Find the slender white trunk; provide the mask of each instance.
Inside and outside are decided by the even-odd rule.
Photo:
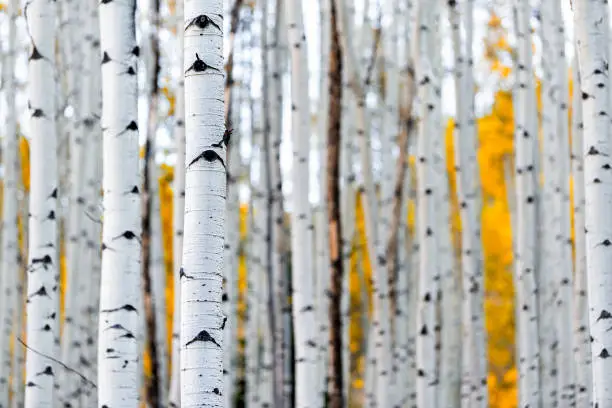
[[[223,41],[222,22],[219,16],[223,14],[222,0],[187,0],[185,4],[184,14],[185,28],[184,50],[186,141],[186,165],[185,229],[183,253],[183,275],[181,279],[181,407],[188,408],[206,405],[217,408],[223,405],[223,331],[226,319],[222,312],[223,249],[224,245],[226,195],[226,149],[222,142],[224,138],[223,65]],[[217,143],[222,147],[213,147]]]
[[[185,115],[184,80],[182,74],[178,78],[176,89],[176,102],[174,135],[176,148],[176,158],[174,171],[173,200],[173,248],[174,294],[171,361],[171,374],[169,398],[169,407],[174,408],[180,407],[180,298],[180,271],[182,267],[183,237],[185,200],[185,147]],[[177,34],[184,30],[183,8],[183,2],[179,0],[176,4]],[[184,39],[183,35],[179,34],[177,47],[178,51],[178,66],[183,67],[183,47]]]
[[[575,55],[572,68],[573,74],[572,116],[572,150],[571,158],[574,193],[574,201],[573,205],[574,219],[575,243],[574,278],[574,300],[573,345],[575,369],[576,399],[576,406],[592,406],[592,376],[588,308],[585,233],[585,185],[583,163],[583,129],[581,83],[577,57]]]
[[[527,2],[517,1],[518,24],[517,28],[518,46],[518,77],[517,104],[519,108],[515,114],[516,198],[516,258],[515,265],[518,318],[518,336],[519,398],[519,406],[536,406],[539,402],[539,346],[536,340],[538,333],[535,259],[536,219],[536,193],[535,152],[537,148],[537,124],[535,116],[535,96],[532,63],[532,47],[530,22],[531,8]]]
[[[28,74],[28,93],[31,139],[30,149],[31,155],[31,178],[29,226],[30,235],[27,298],[27,318],[26,335],[29,348],[26,352],[26,381],[25,408],[40,408],[54,406],[54,385],[57,369],[52,359],[58,355],[59,328],[58,322],[59,312],[59,268],[57,222],[57,168],[55,118],[55,95],[56,86],[54,73],[55,63],[56,3],[43,0],[32,0],[25,4],[25,15],[31,43]]]
[[[294,321],[295,349],[295,388],[296,392],[295,401],[296,408],[311,408],[317,405],[318,396],[315,389],[316,349],[315,310],[313,280],[313,267],[311,245],[312,216],[309,200],[309,155],[311,131],[310,126],[310,104],[308,80],[308,64],[307,45],[303,23],[302,0],[291,0],[286,3],[286,10],[291,67],[291,78],[292,144],[293,148],[291,232],[292,254],[292,310]]]
[[[18,236],[18,192],[19,160],[18,147],[17,120],[15,105],[16,86],[15,75],[15,61],[17,47],[16,38],[16,22],[19,11],[19,0],[11,0],[8,6],[8,47],[7,54],[3,62],[3,76],[5,120],[2,149],[3,164],[2,227],[0,268],[1,272],[2,292],[0,307],[0,408],[8,408],[9,398],[9,383],[11,360],[11,351],[10,347],[11,335],[14,331],[14,319],[15,309],[21,304],[16,302],[19,297],[17,286],[20,275],[20,258]],[[15,333],[17,337],[21,333]]]
[[[589,1],[574,1],[573,9],[580,69],[581,91],[583,106],[583,140],[585,195],[585,230],[587,279],[593,377],[593,406],[605,407],[612,406],[612,384],[609,380],[612,376],[612,361],[609,357],[612,350],[612,333],[609,329],[609,321],[612,317],[612,277],[609,266],[612,262],[612,253],[610,249],[610,235],[612,231],[612,219],[605,215],[609,210],[612,184],[608,173],[610,149],[609,105],[608,54],[607,42],[609,26],[607,1],[595,0]]]
[[[141,308],[141,268],[140,178],[138,162],[137,68],[138,52],[135,35],[135,0],[129,0],[125,4],[114,1],[99,3],[99,12],[102,74],[102,94],[103,106],[101,122],[103,133],[103,201],[102,262],[100,289],[100,309],[98,355],[98,407],[134,407],[139,399],[140,347],[137,342],[141,329],[141,316],[145,313]]]
[[[541,351],[541,396],[544,406],[557,406],[559,396],[556,391],[557,375],[557,356],[559,339],[555,323],[556,308],[555,301],[557,286],[558,269],[555,264],[560,257],[559,248],[555,244],[555,235],[559,234],[556,229],[558,218],[554,211],[556,203],[554,190],[558,170],[557,166],[556,137],[557,131],[556,127],[557,113],[555,103],[555,90],[558,85],[555,81],[554,70],[557,54],[554,50],[554,41],[553,37],[557,34],[554,26],[552,8],[553,1],[543,1],[541,22],[542,38],[542,65],[543,75],[541,89],[543,104],[541,125],[542,129],[542,150],[541,159],[544,181],[538,205],[540,206],[539,221],[541,228],[540,235],[537,243],[540,255],[540,261],[538,278],[539,315],[540,319],[539,336]]]

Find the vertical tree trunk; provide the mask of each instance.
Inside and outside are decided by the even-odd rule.
[[[176,93],[175,126],[174,131],[176,150],[176,158],[174,174],[173,205],[173,241],[174,299],[172,337],[171,372],[169,399],[169,407],[174,408],[180,407],[180,318],[181,292],[180,273],[182,264],[185,194],[185,114],[184,79],[181,72],[177,82]],[[184,37],[181,33],[184,29],[183,7],[184,1],[177,1],[176,15],[177,19],[177,24],[176,28],[178,40],[178,53],[177,58],[179,67],[183,67],[183,51]]]
[[[328,208],[328,219],[330,270],[331,277],[329,291],[329,366],[327,391],[330,408],[340,408],[344,406],[342,354],[342,343],[343,329],[341,315],[341,302],[343,294],[342,223],[340,208],[340,163],[341,141],[341,106],[343,81],[342,52],[337,25],[338,15],[335,1],[330,1],[331,38],[329,58],[329,112],[327,142],[327,191],[326,200]],[[343,295],[348,296],[348,292]]]
[[[536,267],[535,249],[536,229],[536,193],[535,152],[537,148],[537,124],[535,116],[535,99],[532,58],[532,47],[530,21],[531,9],[527,2],[517,1],[518,71],[517,110],[515,114],[516,198],[516,260],[515,265],[518,318],[518,337],[519,399],[519,406],[537,406],[540,397],[539,380],[539,345],[534,339],[538,338]]]
[[[578,57],[576,54],[572,65],[573,79],[572,112],[572,138],[571,155],[572,175],[574,184],[574,201],[573,205],[575,238],[574,283],[574,305],[573,342],[575,367],[576,401],[576,406],[592,406],[592,375],[588,307],[585,232],[585,185],[583,163],[583,129],[581,83],[578,61]]]
[[[315,328],[315,305],[313,301],[313,276],[311,242],[312,215],[309,200],[309,169],[310,121],[308,74],[308,59],[301,0],[291,0],[286,3],[286,10],[291,67],[291,95],[293,142],[292,197],[291,226],[292,258],[292,308],[295,334],[296,388],[295,404],[297,408],[312,407],[316,405],[317,396],[313,388],[315,384],[314,376],[316,355]]]
[[[3,173],[2,215],[1,265],[2,296],[0,306],[0,407],[8,408],[9,398],[9,384],[11,361],[11,335],[15,329],[14,316],[16,308],[20,306],[20,302],[16,302],[19,297],[17,287],[20,276],[20,257],[18,235],[18,184],[19,166],[17,120],[15,103],[16,89],[15,66],[17,46],[16,35],[16,22],[19,11],[19,0],[11,0],[8,6],[8,48],[6,57],[3,63],[3,83],[6,114],[5,130],[2,147]],[[17,338],[21,333],[14,333]]]
[[[54,74],[55,62],[56,4],[43,0],[26,1],[24,9],[30,40],[30,50],[28,76],[28,95],[31,137],[31,178],[29,226],[29,258],[27,296],[27,321],[26,332],[28,347],[26,354],[26,381],[25,408],[52,407],[54,402],[54,385],[57,369],[52,359],[58,355],[59,327],[58,322],[59,312],[58,281],[59,271],[57,219],[57,189],[58,183],[57,168],[55,118],[56,111],[55,90],[56,86]]]
[[[609,28],[608,5],[606,1],[596,0],[575,0],[573,4],[575,28],[580,68],[581,90],[583,109],[583,140],[585,195],[585,230],[589,313],[593,375],[593,400],[594,406],[604,407],[612,405],[612,384],[609,380],[612,375],[612,361],[609,357],[612,350],[612,333],[609,329],[609,320],[612,316],[612,277],[609,266],[612,262],[612,253],[610,249],[610,235],[612,231],[612,218],[605,216],[612,204],[610,192],[612,187],[611,180],[607,170],[608,158],[611,153],[609,115],[609,92],[608,68],[609,54],[607,45]]]
[[[435,133],[434,111],[441,107],[435,103],[435,92],[434,85],[438,82],[434,78],[433,59],[430,53],[434,51],[430,49],[435,9],[420,2],[416,8],[417,17],[416,21],[420,29],[416,37],[415,63],[419,104],[419,128],[417,151],[418,204],[417,227],[417,235],[419,243],[419,285],[417,302],[416,375],[417,406],[436,407],[436,384],[437,380],[435,351],[436,331],[435,301],[438,291],[438,285],[436,279],[439,275],[437,257],[437,233],[435,232],[437,223],[435,209],[438,182],[435,172],[434,143]]]
[[[103,206],[102,259],[98,356],[98,403],[100,407],[136,406],[139,399],[140,348],[137,341],[140,335],[141,318],[143,311],[139,309],[141,302],[141,270],[140,179],[138,165],[137,63],[139,51],[135,36],[135,0],[130,0],[126,3],[104,2],[99,4],[102,76],[102,88],[103,108],[101,121],[103,132]]]
[[[183,272],[181,280],[181,407],[188,408],[206,405],[213,407],[222,406],[224,401],[223,378],[223,334],[226,318],[222,313],[222,267],[225,225],[226,189],[226,163],[223,90],[224,81],[223,68],[223,43],[222,20],[218,17],[223,14],[222,0],[197,1],[189,0],[185,2],[185,32],[184,49],[186,141],[186,167],[185,228],[183,255]]]

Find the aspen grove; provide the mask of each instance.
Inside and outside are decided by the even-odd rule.
[[[609,69],[612,47],[611,3],[601,0],[0,0],[0,408],[374,408],[612,408],[612,86]]]

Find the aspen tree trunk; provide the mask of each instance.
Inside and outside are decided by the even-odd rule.
[[[184,11],[185,30],[184,51],[186,139],[186,165],[185,229],[183,253],[183,274],[181,278],[181,407],[186,408],[201,406],[220,407],[224,402],[223,377],[223,332],[226,320],[221,309],[223,272],[222,267],[224,240],[226,196],[226,150],[223,143],[225,130],[223,120],[224,105],[222,92],[224,83],[223,66],[223,37],[221,16],[223,9],[221,0],[187,0]]]
[[[237,322],[236,306],[237,302],[237,281],[239,230],[239,222],[240,210],[239,199],[237,190],[238,186],[239,156],[237,151],[238,146],[235,140],[228,141],[228,193],[226,211],[226,241],[224,249],[225,253],[225,289],[223,298],[224,306],[224,312],[228,318],[224,334],[225,344],[224,370],[225,404],[229,407],[233,403],[235,375],[234,365],[235,337]],[[240,101],[236,96],[234,76],[234,62],[236,51],[236,36],[238,31],[243,0],[237,0],[233,3],[230,13],[229,55],[225,70],[226,74],[225,83],[225,118],[226,128],[232,121],[239,123]]]
[[[145,321],[145,349],[149,353],[151,365],[151,375],[145,378],[145,392],[147,404],[152,408],[159,407],[166,403],[166,359],[165,298],[164,294],[165,280],[161,236],[159,187],[157,167],[155,159],[156,136],[158,124],[159,87],[158,82],[161,68],[160,63],[161,54],[158,37],[160,22],[159,10],[160,4],[159,0],[152,0],[149,5],[149,17],[150,29],[148,43],[146,48],[147,64],[146,86],[149,108],[144,156],[142,208],[142,273]]]
[[[73,352],[82,348],[84,340],[79,329],[82,324],[78,310],[83,299],[78,290],[88,270],[80,268],[85,246],[83,225],[85,205],[84,194],[84,172],[79,170],[84,169],[86,143],[82,120],[82,103],[79,83],[82,79],[86,84],[83,69],[82,41],[76,39],[82,37],[81,13],[86,6],[86,2],[74,1],[62,2],[65,25],[60,33],[60,44],[65,47],[63,55],[65,59],[64,74],[66,78],[65,106],[60,107],[63,125],[61,139],[69,145],[60,148],[60,152],[65,149],[68,154],[67,164],[62,156],[59,164],[60,168],[68,167],[68,175],[61,174],[60,189],[60,198],[68,194],[68,213],[66,217],[64,207],[60,203],[59,218],[67,235],[66,249],[67,267],[66,286],[64,290],[65,305],[61,347],[61,361],[71,367],[78,365],[78,353]],[[68,402],[75,390],[71,384],[76,378],[73,374],[63,370],[58,374],[60,387],[58,391],[58,398],[63,403]],[[65,117],[63,110],[69,106],[72,112],[72,117]],[[66,183],[66,191],[61,190]]]
[[[608,37],[608,6],[606,1],[590,1],[582,0],[573,2],[574,19],[580,69],[581,91],[583,106],[583,144],[585,191],[585,226],[586,260],[591,347],[592,359],[593,405],[601,407],[612,406],[612,385],[609,380],[612,375],[612,361],[609,353],[612,348],[612,333],[609,329],[608,321],[612,316],[612,300],[610,293],[612,286],[612,278],[609,272],[609,266],[612,261],[612,253],[610,249],[610,235],[612,231],[612,219],[603,215],[610,209],[610,192],[612,185],[607,170],[609,164],[607,158],[610,154],[609,125],[609,90],[608,69],[609,53],[606,44]]]
[[[29,257],[27,296],[27,321],[26,332],[28,347],[26,354],[26,381],[25,408],[40,408],[53,406],[55,376],[57,369],[52,359],[58,355],[59,328],[58,321],[59,312],[58,281],[59,270],[57,220],[57,170],[55,118],[55,36],[56,4],[42,0],[33,0],[25,3],[24,10],[31,46],[28,66],[28,95],[31,137],[30,151],[31,197],[29,211]]]
[[[555,238],[555,247],[559,252],[556,268],[558,272],[555,285],[557,295],[555,301],[556,310],[555,314],[558,340],[557,355],[558,376],[557,391],[560,406],[570,406],[575,403],[575,395],[574,364],[569,356],[572,355],[572,325],[567,318],[573,311],[573,304],[572,281],[573,277],[572,264],[572,253],[570,183],[570,147],[568,111],[569,103],[568,65],[565,55],[565,32],[564,23],[560,2],[551,0],[551,14],[553,18],[555,36],[551,36],[554,67],[555,104],[556,116],[555,128],[556,132],[556,154],[557,172],[554,191],[555,213],[558,219]]]
[[[88,6],[83,8],[86,40],[83,46],[83,68],[84,76],[89,78],[89,82],[82,87],[82,124],[87,145],[88,160],[85,165],[85,199],[84,218],[86,233],[84,240],[86,251],[81,259],[83,277],[80,281],[79,291],[84,298],[80,303],[80,317],[83,327],[81,338],[84,339],[82,352],[79,361],[79,372],[84,374],[87,378],[95,378],[97,370],[97,349],[100,284],[101,254],[101,216],[99,208],[102,176],[102,157],[100,153],[102,146],[102,133],[100,124],[101,104],[101,76],[99,56],[100,51],[98,11],[97,2],[89,2]],[[97,390],[79,380],[81,389],[81,406],[97,407]]]
[[[291,241],[292,245],[292,311],[294,320],[295,350],[295,385],[296,389],[295,404],[297,408],[315,407],[317,399],[314,376],[316,365],[315,319],[316,313],[313,301],[313,270],[310,232],[312,225],[312,218],[309,200],[309,165],[310,121],[308,74],[308,60],[306,40],[303,24],[302,5],[300,0],[291,0],[286,3],[286,13],[291,66],[291,90],[293,158],[292,181]]]
[[[271,140],[270,156],[267,160],[271,184],[272,216],[274,227],[272,231],[271,242],[273,254],[272,269],[274,279],[275,301],[279,302],[274,307],[274,311],[280,311],[279,317],[276,321],[275,334],[276,338],[275,361],[282,361],[282,374],[276,377],[282,378],[282,407],[290,407],[293,403],[293,363],[291,350],[292,346],[291,326],[292,322],[291,309],[288,300],[290,283],[288,277],[289,252],[287,248],[288,232],[285,226],[285,217],[282,188],[283,180],[281,176],[280,153],[283,120],[282,116],[283,96],[283,75],[286,69],[286,39],[284,35],[285,6],[283,0],[271,0],[275,11],[275,19],[269,56],[270,60],[268,72],[271,78],[269,82],[270,102],[269,133]]]
[[[534,116],[536,107],[532,63],[532,47],[530,23],[531,9],[527,2],[517,1],[518,73],[517,106],[521,107],[515,112],[516,200],[516,248],[515,265],[518,318],[518,334],[519,406],[536,406],[540,398],[539,379],[539,348],[536,340],[538,333],[535,258],[534,250],[536,235],[535,225],[536,213],[536,179],[534,158],[537,147],[537,123]]]
[[[557,162],[557,130],[556,126],[557,114],[555,103],[555,91],[559,84],[555,82],[554,68],[557,63],[557,54],[554,50],[554,36],[557,35],[553,20],[552,1],[544,1],[542,5],[541,27],[543,48],[542,53],[542,67],[543,73],[541,94],[543,102],[542,117],[542,170],[544,181],[539,201],[541,230],[538,242],[539,252],[541,253],[538,278],[539,315],[540,321],[539,333],[541,352],[541,397],[543,406],[557,406],[559,397],[556,388],[558,378],[557,357],[563,357],[557,353],[559,340],[555,319],[556,311],[555,299],[557,290],[557,284],[558,269],[555,264],[560,257],[560,248],[555,245],[555,235],[559,235],[556,229],[559,221],[555,212],[556,199],[554,191],[556,178],[558,173]]]
[[[14,319],[15,309],[20,305],[16,301],[19,297],[17,287],[20,276],[20,257],[18,235],[18,185],[19,165],[17,122],[15,102],[16,90],[15,65],[17,51],[16,32],[17,28],[16,23],[19,12],[19,0],[11,0],[8,5],[8,47],[7,54],[3,62],[3,72],[4,104],[6,121],[4,127],[5,131],[2,147],[3,170],[2,219],[1,254],[1,266],[2,295],[0,302],[0,408],[9,408],[9,384],[11,361],[11,351],[10,344],[15,325]],[[15,337],[19,337],[21,333],[15,333]]]
[[[21,245],[19,249],[20,253],[19,264],[19,277],[17,281],[17,295],[15,300],[14,331],[16,337],[24,335],[24,328],[25,324],[24,319],[27,299],[28,269],[27,255],[29,243],[29,230],[25,221],[29,218],[27,215],[29,208],[29,190],[26,189],[23,171],[20,171],[21,186],[23,193],[22,199],[19,202],[18,216],[22,227],[21,232]],[[10,404],[11,408],[23,408],[25,397],[25,347],[18,347],[14,349],[11,365],[11,378],[14,379],[11,383],[11,399]]]
[[[582,107],[581,82],[577,56],[576,54],[572,65],[573,81],[572,110],[572,138],[571,155],[572,175],[574,183],[574,201],[573,205],[575,240],[574,285],[573,284],[574,298],[573,347],[575,368],[576,400],[576,406],[592,406],[592,379],[588,308],[585,233],[585,185],[583,163],[583,130]]]
[[[180,319],[181,291],[180,273],[182,265],[185,195],[185,159],[185,115],[184,80],[182,72],[178,79],[176,89],[176,102],[174,134],[176,149],[176,157],[173,188],[173,246],[174,294],[171,362],[171,373],[169,397],[169,407],[174,408],[180,407]],[[180,34],[184,29],[183,1],[176,1],[176,15],[177,23],[176,28],[178,40],[178,66],[183,67],[183,52],[184,36]]]
[[[330,1],[330,32],[329,73],[329,112],[327,142],[327,191],[329,246],[330,273],[331,277],[329,291],[329,365],[327,393],[329,400],[328,407],[333,408],[341,408],[345,405],[343,388],[344,384],[343,377],[342,341],[343,331],[341,313],[341,301],[343,294],[343,290],[342,229],[342,222],[340,210],[340,163],[341,141],[341,109],[343,77],[342,54],[338,29],[338,14],[335,1]],[[349,292],[343,295],[348,296]]]
[[[330,87],[331,23],[331,0],[321,0],[319,4],[320,14],[320,46],[319,87],[317,109],[316,153],[318,158],[317,184],[319,188],[320,199],[314,212],[315,228],[316,236],[314,240],[316,261],[316,284],[315,289],[317,309],[317,322],[319,330],[317,366],[317,385],[320,396],[319,405],[325,405],[328,389],[330,365],[329,344],[332,327],[329,326],[330,288],[332,278],[330,272],[330,248],[328,202],[327,170],[328,164],[328,154],[327,149],[328,139],[330,100]]]
[[[102,88],[103,108],[101,121],[103,132],[103,197],[102,265],[100,289],[100,308],[98,358],[98,377],[99,407],[134,407],[139,399],[140,348],[138,341],[143,310],[139,310],[141,302],[141,268],[140,183],[138,164],[137,85],[137,71],[138,49],[135,36],[135,0],[130,0],[127,4],[114,1],[100,3],[99,8],[102,74]]]
[[[343,180],[341,195],[342,205],[341,211],[342,235],[343,289],[342,303],[343,351],[343,380],[344,400],[348,404],[350,400],[351,376],[350,322],[352,317],[350,285],[351,261],[355,243],[355,208],[356,204],[355,179],[355,175],[352,163],[354,146],[352,135],[354,112],[354,106],[347,92],[342,92],[342,117],[346,119],[341,122],[342,131],[341,140],[342,144],[341,159],[341,173]],[[347,88],[345,75],[343,87]]]

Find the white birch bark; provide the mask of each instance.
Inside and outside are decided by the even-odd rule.
[[[556,308],[555,303],[555,294],[558,289],[556,284],[558,271],[555,264],[560,257],[559,248],[554,244],[558,219],[555,213],[554,185],[558,169],[556,167],[557,154],[556,149],[556,127],[557,113],[555,104],[554,93],[556,87],[554,69],[556,63],[556,56],[553,38],[556,34],[553,20],[552,5],[553,1],[543,1],[542,6],[541,28],[542,48],[542,97],[543,103],[541,127],[543,136],[542,140],[541,167],[544,180],[538,205],[540,206],[539,221],[541,228],[537,243],[540,255],[538,279],[539,315],[540,320],[539,337],[541,352],[541,393],[542,403],[546,406],[555,406],[558,402],[558,395],[556,391],[557,375],[557,355],[559,339],[555,323]]]
[[[134,407],[139,400],[140,347],[137,343],[141,329],[141,317],[144,312],[141,308],[141,233],[139,185],[140,187],[137,111],[137,68],[138,52],[135,35],[135,0],[125,2],[113,1],[99,3],[99,13],[102,73],[102,90],[103,106],[101,122],[103,133],[103,195],[102,264],[100,288],[100,307],[98,357],[98,407]]]
[[[435,276],[439,276],[437,256],[438,245],[438,237],[435,231],[437,227],[437,220],[435,211],[438,180],[436,173],[434,137],[429,136],[437,129],[434,122],[436,109],[441,107],[436,104],[435,87],[437,80],[433,77],[436,73],[433,66],[435,62],[430,50],[435,13],[434,8],[419,2],[416,8],[417,17],[416,21],[420,29],[415,38],[415,67],[417,82],[417,92],[419,117],[417,157],[418,199],[417,234],[420,252],[419,263],[419,286],[417,302],[417,313],[416,362],[417,376],[416,380],[417,406],[436,407],[436,385],[437,379],[435,350],[436,334],[434,330],[436,320],[435,311],[435,301],[438,290]]]
[[[583,125],[581,83],[577,56],[575,55],[572,67],[573,79],[572,112],[572,133],[571,160],[574,191],[574,201],[573,205],[575,240],[574,282],[573,346],[576,392],[576,406],[592,406],[592,378],[588,307],[585,232],[585,190],[583,150]]]
[[[171,370],[169,398],[169,407],[174,408],[180,407],[180,314],[181,297],[180,272],[182,266],[183,238],[185,198],[185,148],[185,114],[184,81],[182,73],[178,79],[176,89],[176,102],[174,134],[176,149],[176,156],[173,187],[173,244],[174,298],[173,321],[172,333]],[[176,4],[177,33],[181,33],[184,28],[183,7],[183,2],[179,0]],[[183,35],[177,34],[177,43],[178,52],[178,66],[183,67],[183,49],[184,39]]]
[[[581,93],[583,105],[583,144],[585,191],[585,230],[587,279],[592,362],[593,400],[594,406],[604,407],[612,405],[612,384],[609,380],[612,375],[612,363],[609,352],[612,348],[612,334],[608,320],[612,318],[612,299],[610,295],[612,287],[612,278],[609,268],[612,258],[610,239],[612,232],[612,219],[604,215],[612,204],[610,200],[611,180],[608,174],[610,148],[608,60],[609,54],[607,45],[609,25],[607,1],[598,0],[573,1],[574,19],[580,69],[581,85]]]
[[[185,99],[186,136],[185,227],[183,254],[183,274],[181,280],[181,407],[188,408],[206,405],[213,407],[223,406],[223,331],[226,319],[223,315],[221,302],[222,298],[223,258],[226,194],[226,152],[223,144],[224,132],[224,107],[223,41],[222,22],[219,17],[223,12],[222,2],[218,0],[187,0],[184,6],[185,36],[184,45]]]
[[[572,359],[567,357],[572,354],[572,325],[565,316],[571,315],[573,308],[572,282],[573,278],[572,263],[572,253],[570,183],[570,144],[568,115],[569,101],[568,66],[565,54],[565,32],[564,21],[561,9],[561,3],[557,1],[551,1],[551,12],[555,35],[551,37],[552,43],[551,51],[554,56],[554,80],[556,120],[554,126],[556,137],[557,174],[555,182],[555,214],[558,219],[555,238],[555,246],[559,254],[556,265],[557,273],[555,285],[557,289],[555,301],[556,310],[555,315],[555,322],[559,341],[557,351],[558,380],[556,388],[560,406],[570,406],[574,403],[576,394]]]
[[[19,0],[11,0],[8,5],[8,24],[7,53],[3,62],[2,73],[3,77],[5,120],[2,148],[3,168],[2,220],[1,253],[0,263],[2,296],[0,302],[0,408],[9,408],[9,384],[11,361],[10,341],[15,328],[14,319],[15,309],[19,307],[17,285],[20,278],[20,257],[18,237],[18,177],[20,173],[18,147],[17,120],[15,101],[16,91],[15,65],[17,49],[16,23],[19,10]]]
[[[54,385],[57,369],[52,359],[58,355],[59,329],[58,321],[59,313],[59,268],[57,222],[57,168],[55,120],[55,32],[56,4],[41,0],[33,0],[25,3],[24,10],[31,45],[28,68],[28,95],[31,137],[30,151],[31,163],[30,171],[31,177],[29,227],[30,234],[27,297],[27,317],[26,334],[29,347],[26,352],[26,377],[25,408],[53,406],[55,395]]]
[[[540,397],[539,380],[539,348],[536,340],[538,332],[535,269],[536,265],[534,252],[536,235],[535,225],[536,213],[536,175],[534,169],[535,152],[537,148],[537,124],[535,116],[535,96],[533,75],[531,30],[530,25],[531,8],[527,2],[517,1],[518,24],[517,28],[518,46],[518,78],[517,103],[520,107],[515,114],[516,198],[516,212],[517,216],[515,270],[517,286],[518,330],[519,406],[537,406]]]
[[[293,150],[291,232],[292,254],[292,310],[294,321],[295,349],[295,404],[297,408],[311,408],[316,406],[318,398],[315,388],[316,352],[315,306],[314,301],[312,249],[311,241],[312,217],[309,199],[309,155],[311,131],[310,126],[310,105],[308,79],[308,62],[307,47],[303,19],[302,2],[298,0],[291,0],[286,3],[286,15],[288,30],[288,38],[291,67],[291,100],[292,146]]]

